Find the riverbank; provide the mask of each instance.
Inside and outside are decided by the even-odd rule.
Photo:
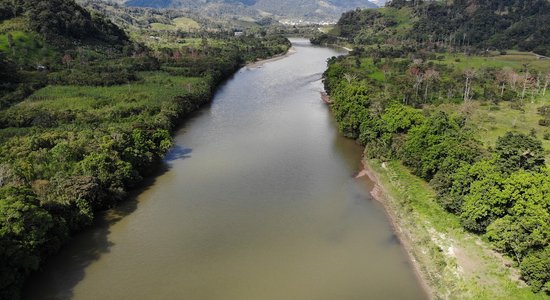
[[[209,106],[191,118],[174,136],[174,147],[165,161],[163,170],[123,213],[124,217],[112,224],[91,229],[78,237],[59,254],[27,288],[26,299],[55,298],[59,294],[77,299],[134,299],[138,298],[195,299],[361,299],[425,299],[425,294],[420,287],[401,247],[394,238],[383,211],[378,209],[375,202],[360,200],[368,197],[363,185],[349,177],[356,170],[363,151],[355,142],[340,136],[324,105],[316,105],[322,85],[318,79],[324,70],[326,60],[343,52],[336,49],[312,46],[302,39],[294,41],[297,54],[251,71],[241,70],[224,83]]]
[[[494,299],[549,299],[544,294],[534,294],[519,278],[519,271],[513,267],[512,261],[492,250],[489,245],[476,236],[463,230],[457,217],[444,211],[435,200],[436,194],[423,180],[413,175],[397,161],[386,162],[364,159],[364,171],[359,174],[369,178],[374,184],[371,194],[385,209],[389,219],[421,282],[429,297],[434,299],[453,298]]]
[[[244,66],[248,69],[252,69],[262,67],[264,64],[286,58],[287,57],[296,53],[296,49],[294,47],[290,47],[286,52],[276,55],[270,58],[264,59],[260,59],[256,61],[247,64]]]
[[[6,168],[16,170],[19,165],[29,166],[28,171],[3,182],[1,199],[18,199],[2,207],[2,212],[21,210],[21,202],[29,213],[12,213],[18,217],[9,222],[21,224],[42,224],[38,227],[21,225],[24,230],[9,230],[4,236],[13,249],[3,252],[4,258],[16,252],[22,258],[1,266],[10,277],[4,277],[0,286],[0,298],[16,299],[20,297],[22,284],[31,272],[40,268],[42,262],[55,253],[73,236],[92,225],[97,214],[127,199],[127,195],[140,187],[159,165],[173,142],[173,135],[180,124],[191,114],[210,102],[218,86],[242,67],[242,61],[286,52],[291,43],[277,38],[267,40],[272,47],[260,46],[262,42],[250,43],[246,57],[228,44],[220,44],[222,48],[211,48],[212,53],[196,58],[190,54],[177,60],[167,57],[159,60],[155,66],[141,66],[135,73],[136,80],[123,85],[50,85],[35,92],[24,101],[3,111],[0,117],[2,125],[0,135],[5,146],[0,156],[11,162]],[[231,55],[217,56],[213,53],[225,53],[231,49]],[[49,142],[37,144],[27,142],[36,140]]]
[[[366,160],[362,161],[363,168],[355,178],[364,178],[369,180],[370,193],[373,199],[382,205],[386,214],[397,237],[404,250],[405,251],[421,285],[429,298],[436,298],[436,292],[430,284],[427,275],[423,270],[422,266],[416,257],[415,248],[411,231],[405,226],[403,217],[399,215],[399,208],[395,199],[386,188],[387,184],[383,184],[380,178],[380,175],[374,171],[371,165],[373,162]],[[379,166],[386,168],[385,162]]]

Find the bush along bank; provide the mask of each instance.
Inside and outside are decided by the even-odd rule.
[[[423,188],[435,190],[434,202],[446,212],[438,217],[447,215],[458,222],[463,230],[477,235],[490,243],[495,250],[510,257],[513,265],[519,269],[521,277],[537,294],[527,291],[529,297],[543,297],[550,288],[549,255],[550,241],[550,178],[545,162],[545,153],[542,142],[532,134],[511,131],[497,138],[495,145],[487,146],[477,139],[479,131],[472,116],[472,107],[490,95],[477,94],[479,85],[499,85],[494,77],[478,78],[472,89],[476,90],[476,100],[459,95],[440,94],[437,90],[454,89],[454,83],[443,84],[446,79],[457,74],[454,68],[442,65],[438,66],[423,59],[388,58],[378,50],[372,49],[367,53],[353,53],[349,56],[331,59],[325,75],[325,87],[331,98],[331,107],[340,129],[346,136],[358,140],[365,148],[366,158],[390,162],[399,162],[430,185]],[[428,75],[436,73],[437,80],[428,79]],[[521,295],[525,295],[524,289],[519,288]]]

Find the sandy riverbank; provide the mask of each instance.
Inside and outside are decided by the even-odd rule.
[[[421,285],[430,299],[436,298],[434,289],[430,286],[427,278],[427,274],[423,272],[420,264],[415,257],[413,240],[411,236],[412,232],[406,228],[399,218],[395,206],[396,203],[382,183],[377,173],[373,171],[367,160],[362,160],[363,169],[356,175],[356,179],[362,179],[370,181],[366,184],[370,187],[370,193],[373,198],[383,206],[386,213],[396,235],[408,256]]]
[[[429,284],[428,275],[423,270],[421,265],[416,258],[412,232],[407,228],[398,215],[398,211],[397,202],[391,196],[388,190],[386,189],[378,175],[369,164],[367,160],[363,158],[362,165],[363,167],[354,178],[365,180],[368,187],[369,187],[371,196],[375,200],[382,205],[397,237],[408,257],[412,265],[419,282],[429,298],[432,299],[436,298],[436,290]],[[321,98],[324,103],[328,105],[332,104],[330,97],[326,92],[321,92]]]
[[[280,54],[267,59],[264,59],[249,63],[246,66],[247,69],[251,69],[258,68],[262,67],[264,64],[282,59],[287,57],[296,53],[296,48],[292,47],[288,49],[286,53]]]

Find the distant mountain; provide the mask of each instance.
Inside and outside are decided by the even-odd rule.
[[[357,8],[374,8],[378,6],[371,1],[365,0],[127,0],[123,3],[128,6],[148,7],[157,8],[186,8],[210,11],[212,13],[216,13],[223,14],[228,11],[233,11],[237,8],[242,9],[242,17],[265,17],[267,16],[285,20],[296,21],[316,22],[325,21],[336,21],[343,12]]]
[[[317,20],[325,18],[328,20],[337,19],[343,12],[357,8],[373,8],[378,6],[367,0],[328,0],[324,1],[320,0],[259,0],[252,6],[258,9],[268,12],[281,17],[285,17],[311,19]]]
[[[375,4],[380,7],[384,7],[387,1],[388,2],[387,0],[371,0],[370,2],[374,3]]]

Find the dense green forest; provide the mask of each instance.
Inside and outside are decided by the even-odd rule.
[[[136,42],[143,33],[132,31],[127,33],[95,12],[90,13],[72,0],[11,1],[1,0],[0,5],[0,294],[0,299],[18,299],[23,281],[49,255],[57,251],[71,234],[91,224],[96,213],[117,203],[146,176],[150,174],[171,145],[171,132],[183,117],[209,101],[216,86],[247,62],[285,52],[290,46],[288,39],[272,35],[234,37],[232,30],[197,34],[192,38],[177,40],[178,32],[157,34],[150,45]]]
[[[393,1],[382,10],[358,10],[346,13],[331,32],[317,36],[314,42],[337,43],[355,48],[348,56],[330,59],[324,82],[331,99],[331,107],[342,132],[365,146],[365,156],[384,161],[400,161],[414,174],[424,179],[437,193],[437,202],[449,212],[457,216],[465,229],[479,235],[496,250],[509,256],[520,270],[522,278],[537,292],[550,292],[550,175],[547,162],[550,157],[549,103],[550,62],[532,53],[513,51],[520,50],[548,54],[548,37],[543,34],[550,27],[549,1],[455,1],[451,2]]]
[[[369,44],[380,43],[397,45],[406,43],[412,47],[443,49],[451,51],[459,50],[473,52],[484,52],[490,50],[507,50],[514,49],[522,51],[532,51],[544,55],[550,55],[550,39],[547,34],[550,30],[550,3],[545,0],[537,0],[479,1],[459,0],[450,2],[440,1],[417,1],[395,0],[388,3],[386,8],[375,10],[355,10],[344,13],[332,32],[317,37],[317,42],[325,43],[340,40],[358,44]]]

